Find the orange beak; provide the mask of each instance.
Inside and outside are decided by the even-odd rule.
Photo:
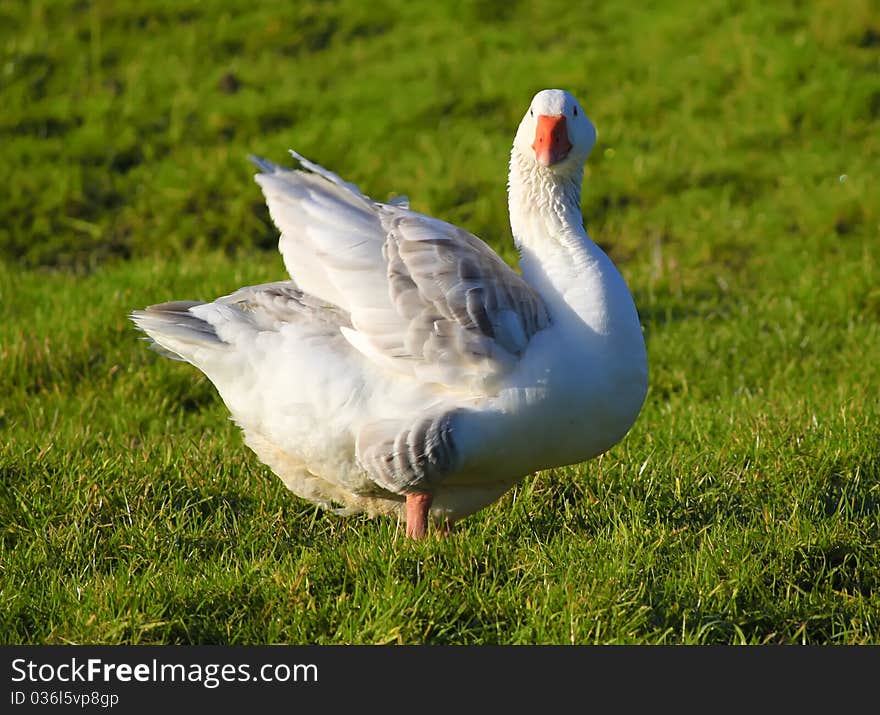
[[[563,160],[568,154],[572,147],[568,135],[565,115],[550,116],[540,114],[537,118],[537,125],[535,139],[532,145],[536,159],[542,166],[550,166]]]

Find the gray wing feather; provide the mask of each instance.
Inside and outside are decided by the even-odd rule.
[[[388,291],[398,321],[353,311],[353,324],[384,355],[423,365],[423,376],[434,368],[442,383],[455,374],[486,379],[508,370],[524,352],[532,336],[552,322],[541,297],[481,240],[463,230],[441,221],[408,211],[382,206],[380,215],[386,235],[382,253],[387,266]]]
[[[226,329],[233,326],[243,326],[260,331],[275,331],[294,323],[307,329],[305,334],[341,337],[340,329],[352,327],[350,317],[346,311],[301,291],[292,280],[243,288],[211,303],[192,301],[176,301],[150,306],[144,310],[131,311],[130,317],[139,329],[143,330],[152,341],[151,347],[162,355],[173,359],[191,361],[194,351],[205,348],[224,349],[230,344],[222,335],[230,336]]]
[[[429,490],[458,468],[459,457],[453,436],[453,421],[455,412],[424,417],[405,429],[400,429],[399,422],[392,420],[370,423],[360,430],[356,443],[357,459],[378,486],[386,490],[400,495],[416,490]]]
[[[235,306],[260,329],[276,329],[286,323],[301,322],[305,321],[324,325],[336,332],[341,327],[351,327],[351,321],[348,313],[332,303],[322,300],[300,290],[293,281],[282,281],[243,288],[227,296],[218,299],[215,303]]]
[[[535,333],[550,325],[551,318],[540,296],[480,239],[457,227],[410,210],[404,196],[385,204],[374,201],[332,172],[291,151],[304,170],[289,171],[263,159],[253,159],[264,173],[256,176],[265,193],[272,217],[282,230],[280,248],[294,281],[307,293],[338,307],[350,318],[350,326],[340,323],[341,334],[358,350],[377,364],[455,389],[486,389],[491,382],[514,367]]]

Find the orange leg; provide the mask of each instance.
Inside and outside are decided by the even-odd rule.
[[[433,498],[431,494],[424,492],[412,492],[406,495],[406,536],[417,540],[424,538],[427,532],[428,514]]]

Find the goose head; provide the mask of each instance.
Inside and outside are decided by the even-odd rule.
[[[561,89],[545,89],[535,95],[519,126],[514,142],[513,151],[519,154],[526,164],[530,163],[552,173],[566,175],[580,171],[596,141],[597,135],[595,127],[572,94]]]

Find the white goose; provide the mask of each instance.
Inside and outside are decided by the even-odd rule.
[[[521,278],[478,238],[459,228],[410,210],[405,200],[378,203],[332,173],[292,152],[305,170],[290,171],[263,160],[255,160],[263,172],[256,176],[281,235],[279,247],[292,280],[244,288],[210,303],[169,302],[131,313],[132,320],[169,356],[192,363],[210,378],[242,431],[247,445],[300,497],[344,513],[393,514],[405,520],[407,536],[423,538],[430,520],[449,531],[452,523],[488,505],[531,472],[592,459],[618,442],[635,422],[647,392],[647,359],[637,312],[625,282],[612,262],[584,231],[579,204],[584,163],[596,140],[595,128],[572,95],[559,89],[537,93],[516,132],[510,160],[509,207],[513,236],[520,254]]]

